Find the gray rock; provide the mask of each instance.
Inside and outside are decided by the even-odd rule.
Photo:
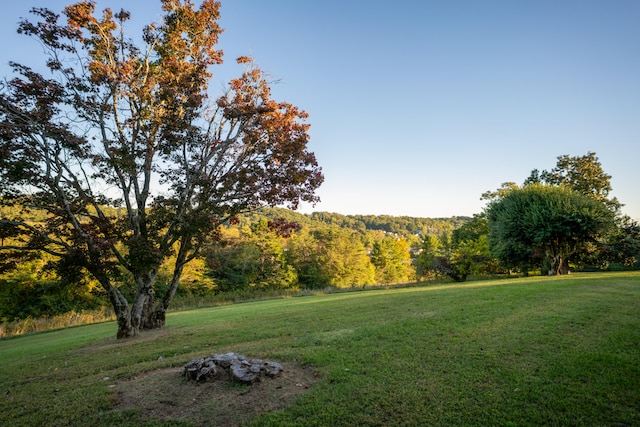
[[[215,354],[211,356],[212,360],[219,365],[224,368],[226,368],[230,366],[233,362],[238,360],[238,355],[235,353],[228,353],[224,354]]]
[[[234,353],[227,353],[225,354],[216,354],[198,359],[194,359],[185,364],[183,374],[188,380],[203,381],[226,378],[238,382],[249,384],[258,381],[263,377],[273,378],[281,374],[283,370],[282,365],[276,362],[266,361],[259,359],[249,359],[245,356]]]
[[[276,362],[273,362],[267,361],[262,364],[262,370],[266,376],[271,377],[275,377],[281,374],[283,370],[283,369],[282,365]]]
[[[251,371],[250,367],[245,366],[241,364],[231,364],[230,369],[231,377],[233,381],[249,384],[255,382],[259,379],[260,372],[255,373]]]

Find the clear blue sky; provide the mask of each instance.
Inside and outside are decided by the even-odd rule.
[[[606,173],[612,175],[613,194],[625,205],[622,211],[640,220],[640,0],[440,0],[398,0],[394,2],[371,0],[223,0],[221,25],[226,29],[220,41],[228,63],[215,72],[219,80],[211,85],[215,90],[240,69],[232,63],[236,56],[251,54],[260,65],[282,82],[274,87],[274,97],[297,105],[310,113],[311,145],[327,177],[319,192],[322,202],[314,208],[304,206],[303,213],[314,210],[353,214],[381,214],[438,217],[478,214],[484,205],[479,196],[507,181],[522,183],[533,169],[552,169],[559,155],[583,155],[590,151],[596,152]],[[33,6],[46,6],[59,11],[69,0],[27,0],[23,2],[3,2],[0,22],[3,44],[0,69],[5,76],[9,59],[33,65],[41,50],[26,37],[14,35],[17,20]],[[98,7],[126,8],[132,12],[135,25],[158,19],[159,1],[98,0]]]

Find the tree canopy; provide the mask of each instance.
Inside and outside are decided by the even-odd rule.
[[[605,173],[595,152],[589,152],[585,155],[581,156],[575,156],[563,155],[558,157],[556,165],[553,169],[540,172],[534,169],[523,185],[534,183],[543,183],[551,185],[564,185],[582,194],[586,195],[604,203],[614,210],[620,209],[621,205],[616,198],[609,199],[609,195],[612,189],[610,181],[612,177]]]
[[[486,211],[490,229],[490,240],[493,254],[505,264],[511,266],[531,265],[543,259],[548,263],[548,274],[565,274],[569,272],[569,259],[590,243],[596,243],[605,237],[613,228],[615,215],[605,204],[562,185],[556,186],[535,183],[510,191],[502,197],[491,202]]]
[[[204,0],[198,9],[190,1],[162,0],[163,19],[144,28],[140,44],[128,38],[124,29],[131,15],[125,10],[97,12],[94,1],[82,1],[66,7],[62,17],[43,7],[31,10],[38,22],[21,21],[18,32],[37,38],[44,47],[50,78],[24,65],[11,63],[17,76],[4,84],[0,92],[0,204],[15,208],[0,219],[3,256],[7,259],[26,252],[44,251],[56,258],[56,266],[70,277],[89,272],[108,293],[118,319],[118,337],[136,335],[140,328],[163,326],[165,312],[177,288],[184,266],[196,257],[205,243],[216,238],[216,227],[238,214],[264,206],[286,205],[295,208],[300,201],[317,202],[315,191],[324,178],[313,154],[307,149],[308,135],[307,113],[290,104],[272,100],[268,78],[251,58],[241,57],[236,61],[246,68],[240,77],[230,81],[225,92],[211,103],[208,97],[212,66],[222,63],[222,51],[217,48],[219,33],[219,2]],[[169,288],[161,300],[154,301],[154,285],[161,263],[170,257],[174,261]],[[121,279],[135,282],[136,293],[131,302],[119,289]],[[46,218],[37,224],[27,221],[24,214],[34,210],[46,212]],[[123,206],[124,214],[107,208]]]

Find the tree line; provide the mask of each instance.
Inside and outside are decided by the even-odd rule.
[[[413,229],[405,229],[395,224],[396,233],[373,229],[345,226],[344,215],[327,213],[306,215],[284,208],[266,208],[259,211],[238,215],[216,228],[217,239],[202,248],[201,255],[185,266],[176,296],[202,297],[223,292],[248,292],[268,290],[288,290],[362,287],[368,285],[412,282],[417,280],[414,256],[420,245],[420,236],[412,233]],[[59,269],[55,257],[44,254],[38,257],[26,255],[0,276],[0,318],[9,319],[59,314],[71,310],[96,308],[109,303],[104,289],[89,276],[72,276]],[[170,288],[174,260],[170,258],[159,267],[154,290],[156,298],[163,298]],[[416,222],[427,222],[432,230],[442,233],[452,230],[461,222],[460,218],[424,219],[416,218]],[[135,295],[135,278],[120,270],[117,279],[119,290],[129,299]],[[393,224],[393,217],[385,217],[384,222]],[[330,217],[340,221],[340,225],[331,224]],[[402,217],[397,224],[405,224],[408,220]]]

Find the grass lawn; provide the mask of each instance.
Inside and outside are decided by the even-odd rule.
[[[348,426],[640,426],[640,272],[579,274],[555,278],[530,278],[410,288],[373,290],[262,301],[171,313],[163,330],[147,332],[132,340],[115,340],[115,323],[85,326],[0,341],[0,425],[156,426],[169,425]],[[222,384],[196,384],[182,380],[177,371],[190,359],[230,351],[283,363],[286,376],[249,386]]]

